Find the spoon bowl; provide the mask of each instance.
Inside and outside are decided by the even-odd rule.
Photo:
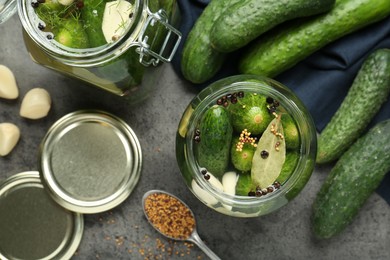
[[[144,213],[148,221],[159,233],[168,238],[173,240],[180,241],[188,241],[193,243],[197,245],[210,259],[215,260],[221,259],[203,242],[198,233],[196,227],[196,223],[194,214],[190,208],[180,199],[174,195],[168,192],[160,190],[150,190],[143,195],[142,201],[142,205]],[[167,225],[162,225],[162,223],[169,214],[174,214],[179,213],[177,217],[186,218],[185,222],[193,225],[188,228],[182,227],[177,230],[184,232],[182,233],[169,234],[170,229],[166,229]],[[162,207],[164,203],[168,203],[168,198],[171,203],[176,203],[176,205],[165,212],[163,208],[160,209],[164,211],[159,211],[159,214],[151,216],[152,214],[149,210],[148,200],[159,203],[158,207]],[[183,212],[173,212],[172,208],[176,208],[179,210],[183,210]],[[154,210],[156,205],[153,205]]]

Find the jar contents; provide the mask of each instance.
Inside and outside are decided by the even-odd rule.
[[[37,25],[40,30],[46,32],[51,32],[46,36],[50,40],[54,40],[61,44],[71,48],[76,48],[80,49],[98,47],[118,40],[125,32],[132,22],[134,9],[134,5],[127,1],[123,0],[108,1],[94,0],[61,0],[57,1],[49,0],[33,0],[31,4],[39,18],[44,22]]]
[[[215,102],[208,107],[202,116],[193,134],[193,143],[195,151],[195,158],[200,168],[200,172],[207,181],[217,189],[222,191],[235,190],[232,195],[247,196],[264,196],[277,190],[293,173],[299,158],[299,152],[300,142],[298,128],[292,117],[278,101],[271,97],[258,93],[246,91],[240,91],[219,97]],[[236,173],[236,181],[223,182],[224,176],[228,173],[231,179],[232,172]]]
[[[164,193],[152,193],[145,198],[144,205],[144,210],[146,215],[150,222],[158,231],[167,236],[174,239],[188,239],[191,235],[195,229],[195,219],[190,209],[178,199],[174,197]]]
[[[176,0],[161,1],[157,0],[142,1],[138,0],[21,0],[20,18],[24,27],[23,36],[28,51],[35,62],[49,68],[120,96],[125,96],[132,105],[142,102],[151,95],[158,82],[157,74],[161,73],[160,64],[172,61],[181,39],[181,33],[172,26],[171,22],[177,25],[179,18]]]

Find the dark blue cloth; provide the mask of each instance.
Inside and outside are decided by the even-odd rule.
[[[324,128],[340,105],[353,81],[365,58],[371,53],[377,49],[382,48],[390,48],[390,17],[344,37],[330,44],[313,54],[290,69],[274,78],[291,89],[292,89],[308,108],[315,122],[317,128],[319,132]],[[181,51],[186,38],[195,21],[209,1],[207,0],[178,0],[179,5],[182,15],[182,21],[180,29],[183,35],[183,39],[176,55],[173,61],[173,66],[178,75],[182,77],[180,66]],[[237,66],[237,58],[240,54],[238,50],[236,53],[232,53],[222,69],[214,78],[204,84],[196,85],[201,89],[210,83],[221,78],[231,75],[238,74]],[[390,174],[387,174],[377,191],[390,205]],[[390,100],[387,101],[372,121],[369,127],[385,119],[390,119]]]

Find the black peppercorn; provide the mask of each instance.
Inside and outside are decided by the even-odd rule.
[[[243,91],[239,91],[237,94],[237,95],[239,98],[243,98],[244,96],[244,92]]]
[[[253,191],[249,191],[248,194],[248,196],[256,196],[256,193]]]
[[[38,29],[40,30],[44,30],[45,28],[45,26],[41,23],[38,24]]]
[[[268,104],[273,104],[274,103],[274,99],[270,97],[268,97],[267,96],[266,101]]]
[[[202,169],[201,171],[202,175],[203,175],[207,174],[207,170],[206,169]]]
[[[209,174],[205,174],[204,176],[205,180],[209,180],[210,179],[210,175]]]
[[[33,1],[32,3],[31,1],[31,6],[34,8],[38,8],[39,6],[39,2],[35,1]]]
[[[262,150],[260,154],[261,158],[265,159],[268,158],[269,154],[269,152],[265,150],[263,150],[263,152]]]
[[[200,142],[200,136],[199,135],[195,135],[194,137],[194,141],[198,143]]]
[[[272,105],[268,107],[269,112],[272,113],[276,112],[276,107]]]

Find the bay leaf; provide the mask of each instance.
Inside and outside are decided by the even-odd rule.
[[[270,122],[266,129],[263,133],[257,145],[257,147],[252,160],[251,176],[253,183],[257,186],[261,188],[265,188],[273,184],[277,178],[279,176],[286,157],[286,151],[285,140],[283,134],[283,129],[281,121],[281,114]],[[268,156],[261,156],[262,152],[264,153],[268,153]]]

